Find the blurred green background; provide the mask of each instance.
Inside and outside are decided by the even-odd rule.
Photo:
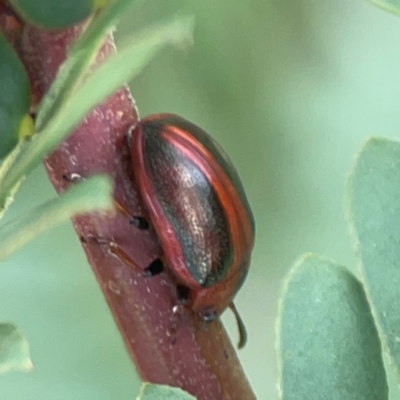
[[[275,399],[277,374],[274,344],[276,307],[283,275],[298,256],[307,251],[323,254],[355,270],[356,261],[352,251],[345,216],[346,178],[355,155],[364,139],[370,135],[382,135],[400,138],[400,99],[400,19],[382,11],[365,1],[291,0],[276,1],[248,0],[157,1],[151,0],[126,17],[116,35],[117,44],[130,31],[181,9],[196,15],[195,46],[181,52],[167,49],[130,85],[142,116],[160,111],[177,113],[205,128],[221,143],[233,160],[242,178],[255,214],[257,226],[257,241],[250,274],[236,301],[249,333],[249,343],[239,354],[258,399]],[[0,270],[0,320],[14,322],[22,328],[30,342],[35,369],[29,374],[11,373],[0,377],[0,399],[85,400],[134,399],[139,383],[101,293],[70,224],[64,225],[39,237],[4,263]],[[8,215],[13,216],[55,195],[42,167],[26,179]],[[224,319],[234,342],[238,339],[233,317],[227,312]],[[400,398],[394,386],[390,399]]]

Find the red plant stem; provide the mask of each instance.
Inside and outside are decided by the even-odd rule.
[[[84,241],[83,247],[123,338],[127,349],[144,381],[180,387],[202,400],[250,400],[255,398],[224,328],[219,321],[207,324],[201,322],[196,314],[186,307],[178,321],[175,344],[170,335],[172,308],[177,302],[176,283],[173,276],[167,271],[153,278],[145,278],[141,270],[134,270],[110,252],[107,240],[114,241],[142,269],[146,268],[152,261],[163,254],[153,230],[143,231],[131,226],[127,217],[118,212],[113,215],[94,213],[74,218],[73,223],[77,233]],[[137,110],[128,89],[124,87],[91,112],[84,121],[64,143],[45,160],[45,165],[51,181],[58,192],[64,191],[71,183],[66,177],[76,174],[85,177],[101,172],[111,175],[115,180],[114,198],[133,216],[145,214],[138,196],[126,133],[138,120]],[[39,101],[54,79],[70,45],[83,29],[79,26],[61,31],[45,31],[23,23],[17,41],[13,32],[12,40],[28,72],[33,94],[34,103]],[[96,61],[97,65],[114,52],[113,38],[108,38],[99,53]],[[0,6],[0,25],[5,31],[9,25],[9,14],[7,25]],[[105,239],[106,244],[101,244],[93,238]]]

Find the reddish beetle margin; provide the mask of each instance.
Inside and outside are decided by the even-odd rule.
[[[241,338],[239,347],[244,347],[246,335],[242,323],[232,302],[234,297],[246,278],[250,262],[251,253],[254,243],[255,222],[242,183],[230,159],[214,139],[199,127],[180,117],[172,114],[157,114],[145,118],[133,129],[131,151],[139,190],[161,243],[167,263],[181,284],[189,288],[190,306],[206,321],[213,321],[230,305],[237,318]]]

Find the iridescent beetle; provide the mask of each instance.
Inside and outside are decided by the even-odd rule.
[[[200,315],[205,322],[215,320],[228,306],[232,309],[237,319],[240,336],[239,348],[243,347],[246,341],[246,331],[232,300],[243,283],[247,274],[254,242],[255,226],[253,216],[240,179],[231,161],[219,145],[202,129],[180,117],[170,114],[151,115],[142,120],[132,133],[131,153],[140,193],[161,243],[167,265],[182,285],[188,288],[188,301],[191,308]]]

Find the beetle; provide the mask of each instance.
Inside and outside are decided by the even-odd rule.
[[[188,304],[206,322],[216,320],[228,306],[233,310],[238,324],[240,336],[239,348],[244,346],[246,339],[246,332],[242,321],[233,303],[233,299],[245,280],[249,268],[255,233],[255,224],[252,212],[239,176],[234,166],[225,152],[213,138],[199,127],[177,115],[169,114],[155,114],[147,117],[140,121],[131,134],[131,155],[140,195],[146,208],[151,222],[159,238],[167,265],[181,285],[188,288]],[[149,227],[141,218],[135,226],[144,229]]]

